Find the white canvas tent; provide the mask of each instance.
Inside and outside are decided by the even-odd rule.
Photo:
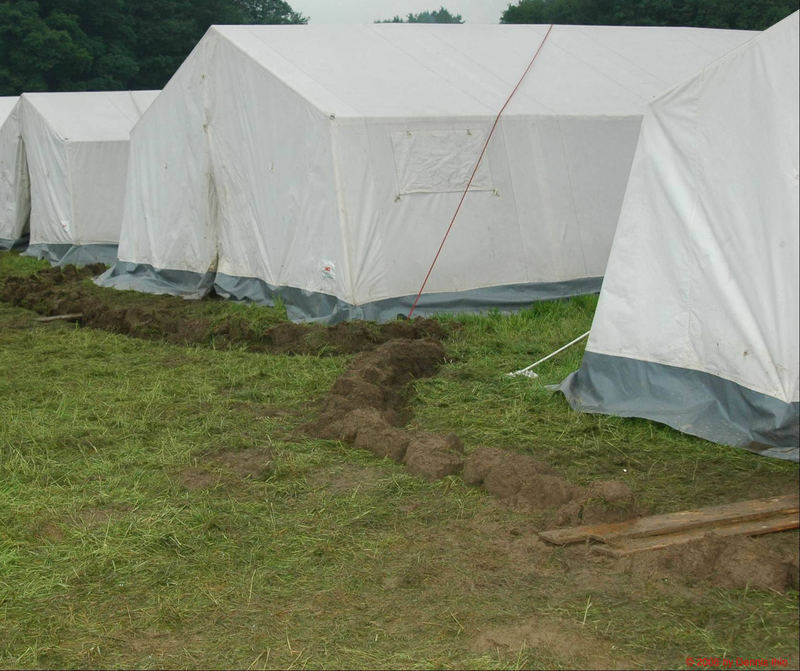
[[[655,101],[646,114],[599,303],[581,368],[560,385],[574,408],[586,411],[654,419],[691,434],[793,460],[798,460],[800,296],[798,177],[799,125],[798,13],[794,14]]]
[[[28,228],[28,219],[30,208],[30,201],[27,166],[25,158],[24,146],[21,140],[18,97],[0,97],[0,250],[5,250],[24,244]]]
[[[424,25],[380,25],[364,26],[212,26],[133,131],[128,186],[118,264],[99,281],[106,286],[200,295],[213,285],[223,295],[269,303],[277,293],[286,301],[292,319],[390,318],[409,308],[447,227],[495,117],[547,33],[548,26]],[[749,38],[748,32],[695,29],[555,26],[502,119],[417,311],[520,306],[537,299],[599,290],[645,106],[660,93]]]
[[[130,130],[158,93],[154,91],[128,92],[25,93],[21,98],[22,130],[30,177],[31,199],[29,255],[47,259],[54,263],[113,262],[116,258],[126,181]]]

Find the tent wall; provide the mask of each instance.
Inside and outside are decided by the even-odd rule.
[[[26,254],[61,264],[101,262],[112,263],[116,258],[125,192],[129,145],[128,135],[132,126],[157,92],[41,93],[23,95],[21,99],[22,129],[31,182],[30,243]]]
[[[347,298],[350,294],[350,270],[347,264],[331,142],[329,118],[280,80],[226,40],[221,47],[225,54],[214,61],[210,77],[212,85],[210,148],[219,207],[219,258],[217,286],[221,291],[233,290],[228,278],[256,278],[266,285],[303,287],[306,291],[327,293]],[[325,271],[326,259],[336,260],[335,268]],[[229,91],[240,91],[241,95],[231,96]]]
[[[70,174],[67,155],[67,146],[57,132],[42,116],[38,110],[23,97],[21,102],[22,112],[22,128],[30,177],[31,199],[31,245],[46,243],[60,245],[70,245],[77,235],[75,228],[73,210],[69,189]]]
[[[335,257],[341,257],[339,211],[327,118],[273,75],[212,31],[194,50],[132,133],[133,151],[118,262],[100,281],[107,286],[180,294],[204,293],[214,281],[220,294],[271,302],[274,287],[295,283],[309,285],[312,290],[327,290],[329,279],[334,292],[347,292],[346,272],[325,274],[310,251],[315,245],[329,244]],[[156,164],[164,168],[155,179],[151,168]],[[320,278],[317,286],[307,281],[311,275]]]
[[[639,131],[639,118],[566,118],[514,116],[502,120],[427,286],[427,292],[456,295],[468,290],[530,285],[530,301],[552,284],[568,290],[568,283],[595,279],[599,288]],[[363,124],[339,125],[335,130],[337,165],[343,166],[341,179],[346,226],[356,244],[351,247],[355,304],[414,296],[441,241],[493,121],[491,117],[444,122],[424,119],[390,123],[369,120]]]
[[[547,31],[547,26],[315,27],[213,26],[134,130],[119,262],[99,282],[108,286],[184,294],[203,293],[213,285],[222,295],[268,303],[280,294],[294,319],[390,318],[408,309],[439,245],[496,114]],[[599,290],[646,102],[656,93],[747,38],[742,32],[675,29],[556,27],[539,62],[504,115],[419,307],[420,315],[431,311],[520,307],[536,300]]]
[[[653,103],[646,115],[584,363],[562,386],[574,407],[587,411],[647,417],[718,442],[751,447],[798,459],[800,380],[800,291],[798,179],[799,119],[798,18],[795,14]]]
[[[24,145],[21,135],[19,97],[2,97],[0,101],[0,251],[23,245],[27,239],[30,208],[30,197],[28,171]]]

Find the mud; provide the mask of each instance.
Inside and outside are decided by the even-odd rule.
[[[282,323],[272,327],[258,329],[241,317],[234,315],[213,319],[197,315],[196,303],[170,296],[154,296],[100,289],[90,284],[88,279],[102,272],[106,267],[96,264],[80,268],[72,266],[45,269],[27,277],[9,277],[0,288],[0,300],[48,316],[81,313],[81,317],[75,320],[83,325],[139,338],[163,340],[177,344],[196,344],[220,347],[243,346],[251,351],[288,354],[333,355],[352,354],[370,350],[393,339],[444,339],[448,333],[439,322],[427,318],[381,324],[354,321],[327,327],[315,324]]]
[[[750,588],[783,592],[790,588],[797,589],[799,569],[796,538],[789,534],[772,534],[756,537],[735,536],[724,537],[710,532],[700,539],[662,550],[633,555],[629,560],[630,571],[645,578],[653,574],[670,574],[689,585],[706,583],[718,587],[737,589]]]
[[[213,320],[193,314],[191,304],[175,297],[138,296],[133,305],[89,284],[86,279],[104,270],[102,266],[50,268],[26,278],[8,278],[0,288],[0,300],[48,316],[80,312],[83,325],[147,339],[161,339],[176,343],[242,346],[254,351],[288,354],[357,354],[323,400],[317,420],[304,429],[313,436],[340,440],[405,465],[410,472],[431,480],[461,473],[465,482],[491,493],[500,505],[527,511],[548,511],[555,526],[621,521],[641,514],[629,486],[620,481],[602,481],[583,487],[569,483],[551,467],[528,456],[491,447],[478,447],[467,456],[459,437],[403,429],[409,418],[409,382],[436,374],[446,355],[440,341],[448,335],[439,323],[431,320],[400,321],[381,325],[354,321],[330,327],[285,323],[258,331],[239,316]],[[683,546],[637,555],[614,564],[642,578],[670,575],[682,583],[782,591],[798,587],[798,556],[795,536],[782,544],[770,538],[722,538],[711,535]],[[256,448],[240,450],[224,449],[204,456],[200,465],[176,473],[176,479],[188,490],[200,490],[229,482],[230,477],[265,479],[272,473],[273,459],[269,450]],[[567,656],[568,648],[560,649],[557,636],[537,621],[483,633],[475,643],[476,650],[542,647]],[[533,529],[513,530],[496,540],[502,547],[516,549],[522,563],[530,563],[531,553],[545,552]],[[374,486],[381,476],[376,472],[366,479],[360,469],[332,475],[319,485],[335,493],[357,486]],[[91,528],[115,518],[116,509],[90,509],[81,514],[81,524]],[[586,668],[611,662],[602,640],[590,641],[595,653],[586,656]],[[37,537],[56,542],[64,538],[61,528],[47,522],[38,528]],[[254,415],[278,417],[286,413],[281,409],[259,404]],[[163,364],[176,368],[189,361],[175,356]],[[575,632],[567,632],[565,645],[573,642]]]
[[[470,454],[465,463],[463,478],[467,484],[481,487],[513,507],[529,511],[536,511],[558,506],[554,521],[558,525],[582,524],[619,521],[636,516],[637,509],[633,493],[625,483],[618,481],[599,481],[586,488],[571,484],[555,472],[551,467],[528,456],[491,447],[479,447]]]
[[[422,340],[396,339],[381,345],[372,351],[358,355],[335,383],[323,401],[319,419],[305,427],[308,432],[317,437],[337,439],[406,465],[410,472],[429,479],[436,479],[461,472],[463,464],[463,445],[457,437],[418,431],[407,431],[399,427],[407,421],[408,383],[415,379],[434,375],[446,357],[440,342],[429,339]]]

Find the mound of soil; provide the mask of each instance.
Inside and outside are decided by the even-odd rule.
[[[403,462],[411,473],[430,479],[438,479],[461,472],[464,461],[464,454],[463,442],[454,434],[443,435],[430,433],[412,432]]]
[[[617,481],[599,481],[586,488],[571,484],[556,473],[551,467],[528,456],[490,447],[479,447],[468,456],[465,463],[463,477],[467,484],[480,487],[512,506],[527,510],[539,510],[560,505],[556,515],[556,523],[560,525],[620,521],[635,516],[636,508],[633,494],[627,484]]]
[[[429,319],[416,319],[408,321],[401,321],[378,324],[356,321],[340,323],[326,328],[321,326],[286,323],[278,325],[266,331],[263,338],[270,344],[270,351],[277,353],[296,354],[316,354],[328,348],[340,354],[351,354],[370,350],[393,339],[405,339],[416,340],[430,338],[442,340],[447,336],[446,330],[440,323]]]
[[[556,525],[579,525],[618,522],[624,521],[637,516],[641,513],[632,491],[625,483],[614,480],[592,482],[587,488],[581,488],[581,493],[571,501],[559,509],[556,518]]]
[[[178,344],[212,344],[216,347],[243,346],[253,351],[290,354],[329,355],[351,354],[370,350],[393,339],[444,339],[448,333],[440,323],[429,319],[419,319],[381,324],[353,321],[326,327],[321,325],[284,323],[265,329],[256,329],[243,318],[235,315],[219,319],[201,318],[192,314],[192,305],[179,297],[137,295],[136,304],[131,305],[119,300],[122,294],[113,290],[103,291],[86,283],[87,279],[102,272],[106,266],[96,264],[78,268],[71,266],[44,269],[28,277],[9,277],[0,288],[0,300],[48,316],[81,313],[77,320],[83,325],[140,338],[165,340]]]
[[[407,384],[414,379],[434,375],[446,357],[442,345],[434,340],[418,340],[398,339],[382,344],[372,351],[359,354],[337,380],[324,400],[318,420],[307,428],[312,435],[351,442],[355,441],[359,426],[364,422],[365,430],[380,431],[383,427],[379,420],[385,420],[385,427],[399,426],[402,422],[407,399]],[[361,413],[348,418],[351,412],[373,409],[373,413]]]
[[[366,449],[381,457],[387,457],[405,464],[412,473],[428,478],[435,479],[460,472],[463,462],[463,444],[455,435],[443,436],[432,433],[406,431],[399,427],[406,420],[407,384],[414,379],[434,375],[445,358],[441,344],[433,340],[396,339],[381,345],[373,351],[359,354],[335,383],[323,403],[319,419],[305,428],[309,433],[317,437],[342,440],[360,449]]]
[[[783,592],[790,588],[797,589],[800,570],[796,547],[778,543],[776,535],[759,537],[731,536],[725,537],[709,532],[703,538],[662,550],[634,555],[631,559],[631,568],[636,574],[671,573],[687,584],[702,582],[725,588],[740,589],[745,587]]]

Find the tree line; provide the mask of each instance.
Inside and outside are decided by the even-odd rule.
[[[183,61],[211,24],[291,24],[306,23],[308,18],[293,10],[285,0],[0,0],[0,95],[17,95],[26,91],[52,91],[160,89]]]
[[[396,15],[390,19],[379,21],[375,23],[441,23],[458,24],[463,23],[463,17],[459,14],[453,14],[448,10],[442,6],[439,10],[426,11],[417,13],[408,13],[405,18]]]
[[[501,17],[501,23],[523,23],[597,25],[686,26],[731,29],[764,30],[800,8],[799,0],[522,0],[515,5],[508,8]]]

